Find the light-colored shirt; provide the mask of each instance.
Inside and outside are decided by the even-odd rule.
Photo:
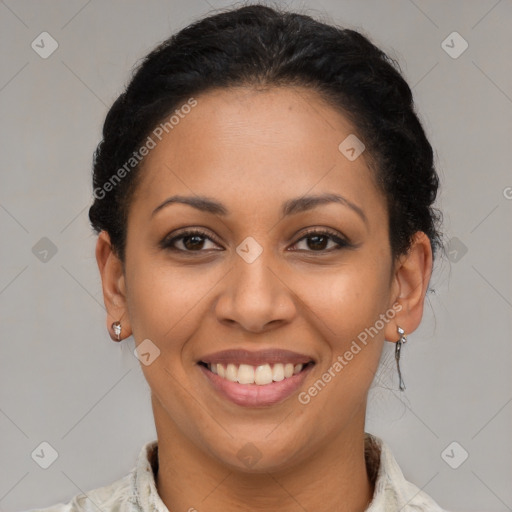
[[[100,511],[105,512],[170,512],[161,499],[156,488],[155,479],[158,469],[158,441],[150,441],[142,447],[134,467],[129,474],[109,485],[73,497],[69,503],[65,504],[60,503],[51,507],[40,509],[32,509],[26,512],[96,512]],[[381,438],[365,432],[365,454],[367,470],[371,481],[375,483],[374,496],[365,512],[446,512],[435,501],[413,484],[406,480],[388,446]],[[188,512],[194,512],[195,508],[191,507]]]

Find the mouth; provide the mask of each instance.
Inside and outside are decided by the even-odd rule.
[[[272,349],[255,352],[242,350],[231,350],[220,352],[206,356],[197,361],[197,365],[213,389],[221,397],[240,406],[251,407],[265,407],[282,402],[294,393],[302,384],[307,375],[316,363],[314,359],[306,355],[278,349]]]

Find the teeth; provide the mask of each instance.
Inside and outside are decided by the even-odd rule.
[[[273,380],[273,375],[272,370],[269,364],[265,364],[257,367],[254,373],[254,383],[259,385],[263,385],[270,384]]]
[[[255,374],[254,369],[251,365],[242,364],[239,366],[238,373],[238,382],[242,384],[249,384],[254,383]]]
[[[288,378],[292,376],[294,371],[294,365],[290,363],[287,363],[284,367],[284,374],[285,378]]]
[[[271,365],[265,364],[255,367],[251,365],[243,364],[237,365],[230,363],[226,366],[222,364],[215,363],[208,364],[208,368],[214,373],[232,382],[237,382],[241,384],[249,384],[266,385],[273,382],[278,382],[297,374],[303,369],[304,365],[300,364],[293,365],[292,363],[283,364],[279,363]]]
[[[272,380],[277,382],[281,381],[285,378],[284,373],[284,368],[283,364],[274,364],[272,370]]]
[[[232,382],[238,382],[238,368],[233,364],[228,364],[226,370],[225,378],[228,380]]]

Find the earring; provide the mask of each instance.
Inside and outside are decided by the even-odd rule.
[[[115,321],[117,322],[112,323],[112,328],[117,338],[117,341],[120,341],[121,328],[121,324],[119,321]]]
[[[400,336],[399,340],[395,343],[395,358],[397,366],[398,373],[399,379],[399,388],[402,392],[406,389],[403,381],[400,369],[399,363],[402,345],[402,344],[407,342],[407,339],[405,335],[405,331],[401,327],[397,327],[398,332]]]

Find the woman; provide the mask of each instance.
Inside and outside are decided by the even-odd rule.
[[[400,373],[400,350],[407,336],[420,325],[434,257],[440,246],[439,214],[433,206],[439,184],[431,147],[415,113],[410,89],[389,58],[359,33],[324,24],[303,15],[252,5],[210,16],[180,31],[146,56],[127,87],[109,111],[94,161],[94,202],[88,215],[98,236],[96,256],[101,275],[110,336],[117,342],[133,335],[144,375],[150,387],[158,440],[144,445],[133,472],[110,485],[75,497],[70,503],[45,509],[55,511],[229,511],[233,510],[328,511],[443,511],[431,498],[405,479],[385,442],[364,431],[367,396],[386,341],[395,343],[399,388],[405,389]]]

